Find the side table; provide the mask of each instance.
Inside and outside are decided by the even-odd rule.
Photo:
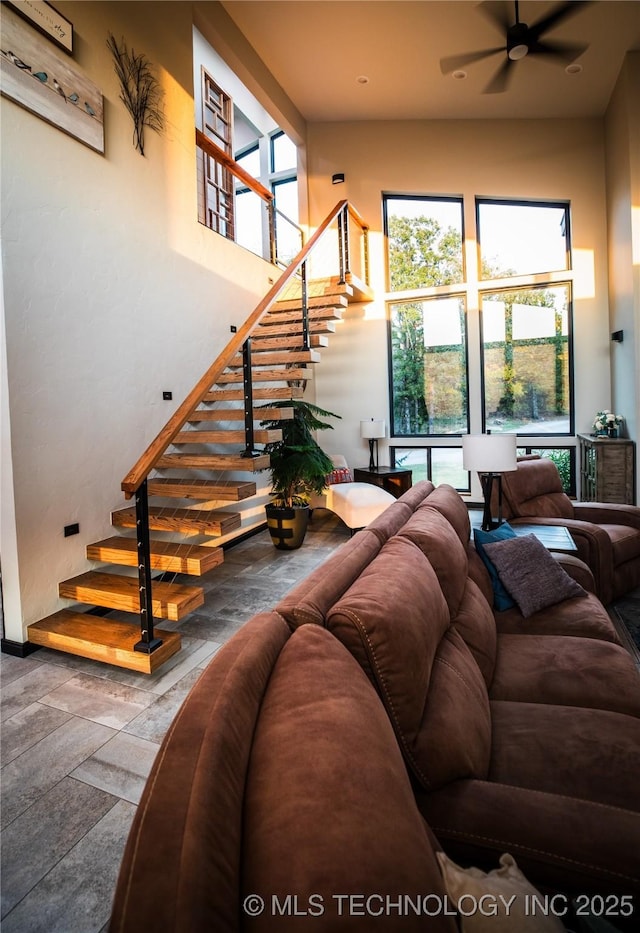
[[[398,498],[412,486],[412,471],[407,469],[384,466],[380,466],[371,471],[368,467],[362,468],[354,468],[353,477],[355,482],[363,482],[378,486]]]

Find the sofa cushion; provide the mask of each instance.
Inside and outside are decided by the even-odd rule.
[[[505,522],[493,531],[485,531],[475,528],[473,534],[475,547],[489,575],[491,582],[494,608],[499,611],[503,611],[515,605],[515,601],[504,585],[493,562],[485,550],[485,545],[516,537],[515,533],[509,524]]]
[[[414,542],[427,557],[437,575],[439,584],[447,602],[451,616],[456,615],[464,592],[468,569],[467,554],[452,525],[441,513],[431,508],[419,508],[402,528],[398,534]]]
[[[354,655],[380,693],[406,759],[423,786],[430,787],[463,776],[486,774],[489,760],[490,724],[487,691],[481,672],[460,635],[449,626],[449,611],[433,568],[418,547],[406,538],[399,536],[392,538],[327,615],[327,627]]]
[[[156,933],[203,930],[236,933],[240,930],[240,868],[243,849],[243,800],[253,737],[266,687],[277,659],[291,632],[279,615],[264,612],[254,617],[218,652],[197,681],[173,721],[155,759],[132,824],[120,870],[109,929],[130,933],[151,929]]]
[[[420,508],[432,508],[437,510],[448,520],[455,530],[462,544],[465,548],[470,540],[471,532],[470,519],[466,505],[457,491],[451,486],[447,484],[440,484],[423,502]]]
[[[316,626],[303,626],[291,636],[272,673],[256,728],[247,781],[244,816],[243,895],[260,895],[266,908],[260,916],[249,918],[252,931],[320,928],[324,931],[367,928],[367,919],[357,915],[371,899],[372,912],[384,907],[384,899],[410,893],[413,897],[444,896],[444,887],[431,843],[433,839],[419,813],[402,757],[388,718],[377,694],[348,651],[328,632]],[[429,920],[429,930],[456,933],[455,920],[441,912]],[[424,915],[402,916],[402,930],[424,931]],[[346,894],[358,897],[356,911],[337,897]],[[295,911],[280,913],[277,904],[285,905],[295,894]]]
[[[640,798],[638,794],[638,775],[640,771],[640,718],[612,711],[559,705],[491,700],[491,713],[493,727],[490,781],[573,797],[634,811],[640,810]]]
[[[517,607],[495,614],[497,633],[553,635],[578,635],[584,638],[596,638],[619,644],[619,638],[611,618],[598,598],[589,592],[583,598],[567,600],[538,611],[525,620]]]
[[[609,806],[570,796],[566,793],[553,793],[494,782],[469,780],[456,782],[438,791],[426,794],[418,792],[418,803],[421,811],[450,856],[462,863],[492,867],[503,852],[511,852],[528,879],[539,888],[547,887],[573,894],[616,892],[623,895],[640,892],[640,814],[617,806]]]
[[[500,634],[498,641],[497,659],[490,695],[492,699],[517,700],[527,703],[539,703],[609,710],[640,717],[640,675],[631,656],[622,646],[598,639],[556,635],[512,635]]]
[[[586,596],[586,591],[567,574],[540,541],[532,534],[483,545],[485,550],[495,567],[502,583],[518,605],[525,619],[539,610],[573,597]]]
[[[357,577],[371,562],[382,546],[381,538],[367,529],[360,532],[343,545],[284,597],[275,607],[292,629],[300,625],[308,623],[324,624],[326,614],[335,601],[339,599]]]
[[[490,685],[493,678],[497,647],[497,632],[494,614],[483,593],[472,579],[467,578],[462,600],[452,621],[455,628],[461,635],[471,652],[483,675],[486,684]]]

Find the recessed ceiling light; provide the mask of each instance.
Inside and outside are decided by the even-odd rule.
[[[575,75],[581,73],[583,70],[583,66],[578,63],[572,63],[565,68],[565,72],[569,75]]]
[[[361,75],[356,78],[356,83],[363,85],[365,85],[369,83],[369,77],[365,75]]]
[[[453,72],[452,73],[452,77],[457,80],[463,80],[467,78],[467,72],[463,70],[457,70]]]

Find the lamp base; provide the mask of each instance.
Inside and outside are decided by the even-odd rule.
[[[370,454],[369,469],[373,473],[378,467],[378,443],[377,439],[370,438],[369,441]],[[375,457],[374,454],[374,444],[375,446]]]
[[[501,474],[487,473],[481,473],[479,475],[483,492],[484,502],[483,518],[481,527],[483,531],[492,531],[499,527],[503,524],[502,513],[502,479]],[[497,520],[493,518],[491,505],[493,485],[494,481],[497,481],[498,499],[498,513]]]

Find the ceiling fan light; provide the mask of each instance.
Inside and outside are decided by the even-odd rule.
[[[508,58],[513,61],[517,61],[523,59],[527,55],[529,50],[527,45],[523,43],[519,43],[508,49]]]

